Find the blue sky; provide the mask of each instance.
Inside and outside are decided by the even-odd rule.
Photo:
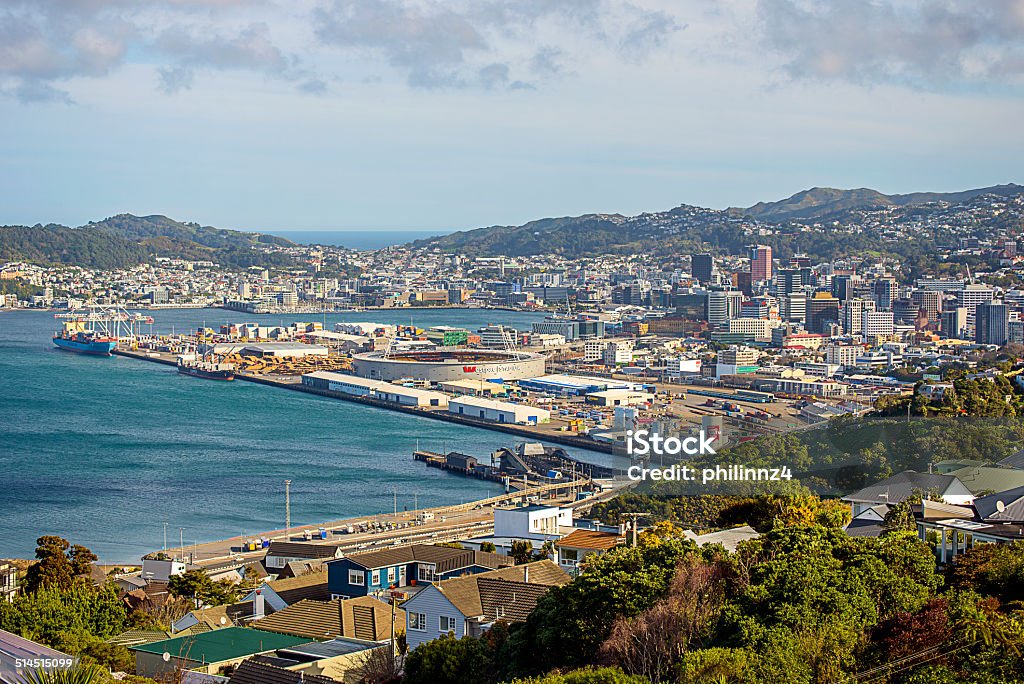
[[[0,17],[0,224],[54,222],[76,225],[120,212],[153,213],[243,230],[460,229],[591,212],[640,213],[689,203],[720,208],[776,199],[811,186],[873,187],[886,192],[959,189],[1022,180],[1024,101],[1024,0],[961,1],[857,0],[829,3],[782,0],[719,2],[703,0],[325,0],[3,0]]]

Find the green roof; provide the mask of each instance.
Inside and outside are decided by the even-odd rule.
[[[184,636],[131,647],[131,650],[161,655],[165,653],[193,662],[214,663],[233,660],[268,651],[291,647],[311,642],[308,638],[304,638],[241,627],[227,627],[199,634]]]

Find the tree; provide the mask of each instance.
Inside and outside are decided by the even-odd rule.
[[[494,543],[490,542],[482,542],[479,549],[483,552],[494,553],[498,550],[497,549]]]
[[[215,582],[201,569],[192,569],[180,574],[172,576],[168,583],[168,590],[174,596],[194,599],[197,604],[215,606],[233,602],[238,599],[239,590],[237,586],[226,580],[222,580]]]
[[[698,552],[693,542],[674,539],[655,545],[617,548],[598,558],[588,560],[577,577],[570,583],[550,590],[540,598],[535,609],[524,624],[514,625],[498,659],[508,677],[537,674],[559,667],[580,667],[596,662],[599,647],[608,637],[617,619],[637,615],[651,606],[667,592],[678,564],[684,556]]]
[[[684,557],[677,567],[666,597],[634,617],[620,617],[613,626],[609,636],[600,648],[600,654],[604,660],[620,666],[625,672],[642,676],[656,682],[663,681],[679,668],[682,657],[691,647],[700,646],[711,636],[710,631],[717,622],[724,605],[726,594],[726,584],[733,574],[724,562],[704,560],[694,555]]]
[[[37,539],[37,545],[35,556],[38,562],[31,565],[28,569],[25,580],[25,590],[30,593],[46,587],[51,587],[59,589],[68,589],[75,581],[77,573],[73,558],[69,552],[70,544],[66,539],[52,535],[46,535]]]
[[[478,639],[468,636],[457,638],[448,634],[438,639],[422,644],[410,652],[405,661],[405,676],[402,684],[477,684],[494,681],[492,657],[485,643]]]
[[[531,562],[533,558],[533,546],[529,541],[523,540],[516,540],[512,542],[510,549],[510,555],[514,560],[516,564],[523,564]]]
[[[543,676],[513,680],[512,684],[649,684],[649,680],[639,676],[625,674],[622,670],[612,667],[596,668],[589,667],[562,673],[551,673]]]

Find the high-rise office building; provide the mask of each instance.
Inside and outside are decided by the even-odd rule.
[[[980,344],[1005,345],[1008,340],[1009,309],[1002,301],[980,302],[975,308],[975,341]]]
[[[892,307],[892,302],[898,297],[898,287],[894,278],[881,278],[874,281],[872,286],[873,296],[878,310],[890,310]]]
[[[857,335],[862,334],[862,322],[864,312],[875,312],[875,302],[872,300],[858,299],[849,299],[842,306],[843,322],[844,332],[849,335]]]
[[[771,280],[773,275],[772,268],[772,250],[770,246],[762,245],[755,245],[750,247],[751,277],[754,282],[759,282]]]
[[[826,292],[819,292],[807,301],[807,328],[810,333],[830,334],[830,323],[837,323],[840,319],[839,300],[830,293]]]
[[[714,271],[714,260],[711,254],[693,254],[691,257],[691,275],[702,284],[710,283],[712,279],[712,275]]]
[[[801,289],[806,283],[803,277],[804,274],[802,269],[792,268],[778,269],[776,281],[778,286],[778,293],[787,295]]]

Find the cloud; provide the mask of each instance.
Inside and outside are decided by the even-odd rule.
[[[831,80],[838,79],[862,84],[899,83],[921,88],[936,89],[967,83],[994,82],[1001,77],[1024,77],[1024,0],[994,0],[979,3],[972,0],[844,0],[840,2],[817,3],[795,0],[761,0],[757,8],[762,44],[782,57],[782,70],[793,79]]]
[[[190,89],[199,70],[248,70],[295,82],[303,91],[316,90],[314,75],[300,66],[298,56],[286,53],[273,42],[266,23],[250,23],[239,28],[232,15],[264,4],[242,0],[149,0],[143,3],[130,0],[6,0],[0,8],[0,92],[28,102],[71,100],[61,85],[75,78],[102,78],[125,64],[132,53],[145,62],[163,61],[156,66],[159,87],[169,93]],[[203,29],[190,28],[198,23]]]
[[[561,36],[584,37],[635,59],[642,59],[649,50],[658,48],[679,25],[667,14],[607,0],[445,0],[329,0],[312,12],[315,34],[323,44],[350,52],[377,55],[415,87],[435,88],[448,87],[516,88],[529,87],[526,76],[550,77],[561,73],[566,53],[537,38],[546,31]]]
[[[190,29],[178,26],[161,32],[152,45],[153,50],[171,59],[174,67],[159,69],[162,88],[170,93],[191,87],[196,70],[236,70],[251,71],[286,80],[308,82],[309,74],[301,66],[297,56],[287,54],[272,41],[268,25],[262,23],[253,23],[241,30],[235,36],[216,33],[201,35]]]

